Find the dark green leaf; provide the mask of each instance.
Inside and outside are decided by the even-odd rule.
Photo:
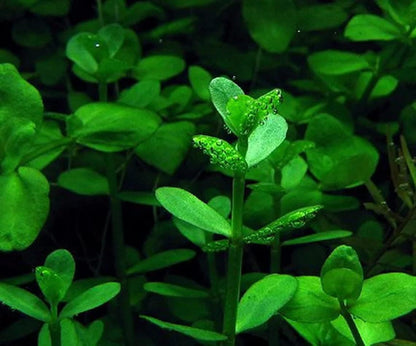
[[[144,205],[156,206],[160,206],[159,202],[157,200],[152,192],[129,191],[128,191],[120,191],[122,192],[118,193],[118,197],[123,201],[139,204]]]
[[[52,37],[49,26],[45,23],[42,19],[34,17],[35,18],[25,18],[14,22],[12,30],[12,36],[15,42],[22,46],[26,47],[35,48],[39,48],[43,47],[50,41]]]
[[[280,53],[285,51],[290,43],[296,28],[296,11],[295,6],[292,0],[259,0],[255,1],[249,0],[243,0],[243,16],[246,22],[250,34],[254,41],[261,47],[267,51],[274,53]]]
[[[87,168],[77,168],[62,172],[58,178],[58,186],[66,189],[81,195],[108,195],[109,193],[108,181],[105,177],[91,169]]]
[[[174,249],[161,252],[142,260],[128,269],[126,273],[131,274],[144,273],[161,269],[172,266],[179,263],[190,260],[195,256],[195,252],[191,250],[187,249]]]
[[[351,52],[335,50],[326,50],[324,51],[316,52],[312,54],[308,57],[308,63],[312,70],[317,73],[329,75],[341,75],[369,68],[369,65],[365,58],[362,55]]]
[[[326,4],[312,5],[306,6],[304,5],[299,7],[297,13],[297,23],[298,27],[301,32],[306,31],[315,31],[328,29],[335,28],[339,26],[348,19],[348,15],[343,8],[336,3]]]
[[[129,88],[122,91],[120,96],[118,102],[125,104],[132,107],[143,108],[147,106],[152,102],[159,96],[161,88],[160,86],[160,82],[155,80],[144,80],[135,84]]]
[[[366,41],[377,40],[386,41],[390,40],[399,39],[401,35],[400,29],[396,26],[390,22],[383,18],[372,14],[360,14],[354,16],[349,22],[346,27],[344,35],[348,38],[353,41]]]
[[[216,332],[191,327],[167,322],[148,316],[140,315],[140,317],[154,324],[155,324],[161,328],[181,333],[195,339],[205,341],[223,341],[228,338],[224,335],[220,334]]]
[[[191,85],[193,89],[197,96],[203,100],[208,101],[210,98],[209,87],[210,81],[211,83],[212,78],[211,74],[200,66],[190,66],[188,70],[188,77]]]
[[[149,292],[155,293],[164,296],[174,297],[193,298],[205,298],[209,297],[209,293],[206,291],[190,288],[172,284],[161,282],[148,282],[144,284],[144,289]]]

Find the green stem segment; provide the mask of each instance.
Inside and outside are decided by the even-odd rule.
[[[339,299],[339,303],[341,308],[341,314],[347,323],[350,330],[354,338],[355,342],[357,346],[365,346],[365,345],[357,328],[357,327],[354,322],[351,315],[348,311],[343,301]]]
[[[243,217],[243,212],[245,185],[245,174],[236,174],[233,180],[232,205],[232,220],[231,218],[232,234],[230,240],[230,247],[228,251],[227,282],[223,326],[223,333],[229,338],[223,344],[227,346],[235,346],[235,330],[237,315],[237,311],[240,294],[240,286],[242,269],[243,249],[242,235]],[[238,150],[244,157],[247,150],[247,138],[241,137],[238,142]]]
[[[61,346],[61,335],[60,326],[58,318],[58,314],[57,305],[53,304],[50,309],[51,316],[51,320],[49,323],[49,330],[51,338],[51,345],[54,346]]]
[[[124,338],[124,345],[129,346],[134,346],[134,333],[132,313],[130,306],[129,291],[126,271],[125,252],[125,246],[123,230],[123,224],[121,200],[118,197],[118,185],[114,153],[109,153],[105,155],[106,163],[106,172],[110,195],[110,201],[112,228],[112,240],[116,274],[121,286],[120,293],[118,297],[119,303],[119,310]],[[107,101],[107,83],[99,83],[99,99],[102,103]]]
[[[107,179],[109,184],[110,196],[112,227],[112,233],[113,249],[115,260],[115,264],[116,274],[121,285],[121,289],[119,297],[119,308],[124,336],[124,344],[127,346],[134,346],[134,341],[133,322],[129,299],[129,293],[126,270],[125,257],[125,247],[123,229],[121,201],[117,196],[118,191],[117,178],[115,172],[116,168],[114,164],[114,157],[111,153],[106,155]]]

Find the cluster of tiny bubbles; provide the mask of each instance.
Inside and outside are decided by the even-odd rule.
[[[228,239],[225,239],[221,240],[215,241],[207,244],[202,247],[202,250],[206,252],[217,252],[224,251],[228,249],[230,245],[230,243]]]
[[[194,146],[202,150],[204,154],[208,155],[210,158],[210,164],[217,164],[224,169],[228,169],[233,171],[244,172],[247,170],[247,164],[244,159],[238,151],[231,145],[227,142],[221,139],[214,137],[202,135],[198,135],[193,137],[193,142]]]

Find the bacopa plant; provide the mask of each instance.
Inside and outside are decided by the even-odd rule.
[[[98,0],[88,3],[75,0],[6,0],[1,3],[2,40],[0,59],[0,344],[53,346],[68,345],[216,345],[220,346],[249,345],[400,345],[415,344],[416,276],[416,234],[414,224],[416,204],[416,105],[415,80],[416,4],[411,0],[348,1],[250,0],[223,2],[219,0]]]

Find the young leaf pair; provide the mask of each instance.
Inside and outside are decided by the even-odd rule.
[[[44,265],[36,268],[35,273],[37,283],[49,307],[39,298],[25,289],[4,283],[0,283],[0,301],[9,307],[44,323],[39,333],[38,341],[39,345],[71,344],[75,341],[83,345],[95,345],[99,340],[103,331],[103,324],[97,321],[85,328],[73,318],[78,314],[95,308],[109,301],[120,292],[120,284],[116,282],[108,282],[94,286],[84,291],[70,300],[60,310],[58,305],[65,301],[65,297],[72,284],[75,271],[75,263],[71,254],[66,250],[61,249],[53,252],[46,258]]]

